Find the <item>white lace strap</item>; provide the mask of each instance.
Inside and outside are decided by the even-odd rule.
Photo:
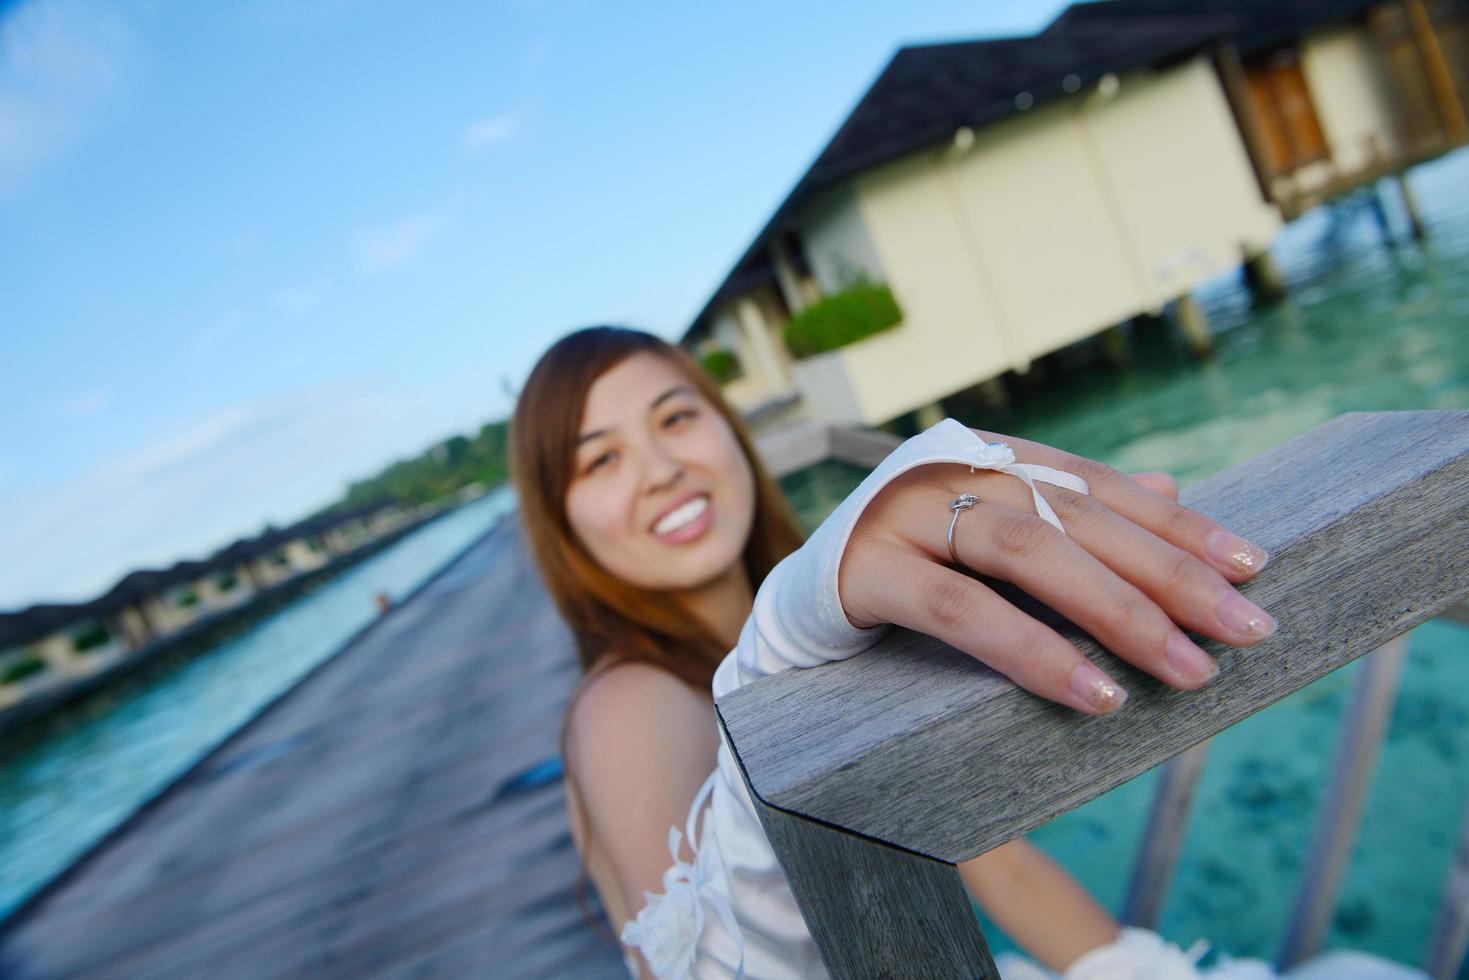
[[[686,819],[686,835],[692,852],[697,856],[699,839],[697,835],[698,819],[702,812],[704,804],[711,794],[718,774],[717,767],[705,781],[697,793]],[[673,857],[677,860],[679,856],[675,853]]]
[[[737,944],[739,955],[736,973],[736,980],[743,978],[744,956],[744,940],[730,903],[725,895],[711,890],[703,891],[703,897],[708,900]],[[697,793],[687,819],[686,829],[690,846],[697,860],[699,839],[696,834],[698,823],[705,802],[712,793],[719,771],[717,766]],[[722,852],[716,846],[716,854],[720,861],[720,870],[728,884],[729,879]]]

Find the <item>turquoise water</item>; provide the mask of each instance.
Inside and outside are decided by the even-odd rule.
[[[1170,331],[1130,332],[1132,364],[1113,370],[1083,345],[1015,382],[1009,409],[985,409],[960,397],[945,405],[971,425],[1033,439],[1106,461],[1124,471],[1167,470],[1186,486],[1352,410],[1469,409],[1469,187],[1469,154],[1461,152],[1409,175],[1432,236],[1423,247],[1410,243],[1394,188],[1383,191],[1402,242],[1391,248],[1360,201],[1313,212],[1286,229],[1273,250],[1291,294],[1284,306],[1257,311],[1235,276],[1211,284],[1199,293],[1216,334],[1214,356],[1196,361]],[[1338,731],[1359,665],[1353,664],[1216,737],[1194,804],[1184,851],[1159,928],[1185,948],[1201,936],[1234,955],[1273,958],[1281,943]],[[1409,633],[1410,655],[1330,934],[1329,946],[1365,950],[1417,964],[1426,946],[1469,793],[1469,629],[1436,619]],[[1120,909],[1156,780],[1152,772],[1035,831],[1031,839],[1070,869],[1112,910]],[[852,469],[825,463],[825,468],[782,481],[809,527],[861,479]],[[1014,947],[987,922],[996,950]]]
[[[483,534],[513,504],[509,493],[498,491],[443,516],[350,568],[211,650],[163,672],[147,669],[11,734],[0,753],[0,919],[129,814],[377,616],[373,597],[382,592],[397,600],[413,590],[468,543]]]

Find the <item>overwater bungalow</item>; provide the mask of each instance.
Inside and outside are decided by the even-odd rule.
[[[132,571],[99,598],[76,604],[39,604],[15,613],[0,613],[0,712],[21,702],[77,684],[208,621],[244,607],[265,592],[301,576],[321,570],[337,558],[348,555],[434,513],[434,509],[371,506],[320,515],[234,543],[203,560],[182,560],[166,569]]]
[[[877,425],[914,411],[922,423],[941,417],[940,399],[1029,368],[1036,359],[1176,302],[1179,326],[1197,351],[1208,350],[1207,325],[1190,295],[1200,283],[1242,266],[1264,296],[1279,290],[1267,251],[1285,221],[1311,206],[1464,144],[1463,95],[1469,88],[1469,14],[1462,3],[1372,2],[1361,0],[1111,0],[1073,5],[1037,36],[905,47],[897,53],[706,304],[683,337],[758,429],[804,417],[849,425]]]
[[[0,711],[34,695],[100,671],[126,656],[132,648],[117,619],[88,604],[80,606],[46,604],[33,606],[21,613],[0,616]]]

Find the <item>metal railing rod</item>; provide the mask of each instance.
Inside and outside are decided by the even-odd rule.
[[[1155,927],[1162,910],[1184,839],[1195,791],[1206,762],[1210,741],[1198,744],[1167,762],[1161,769],[1148,820],[1141,839],[1121,917],[1129,925],[1148,928]]]
[[[1395,702],[1402,666],[1408,647],[1406,633],[1389,641],[1364,659],[1338,741],[1326,796],[1319,810],[1306,865],[1277,963],[1283,971],[1316,953],[1323,944],[1350,856],[1376,758]]]

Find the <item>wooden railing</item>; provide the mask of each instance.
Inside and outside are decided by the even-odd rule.
[[[998,977],[955,865],[1006,842],[1166,761],[1123,917],[1150,925],[1162,905],[1209,737],[1372,650],[1348,712],[1297,907],[1279,960],[1287,965],[1319,947],[1351,844],[1371,762],[1391,706],[1407,630],[1454,608],[1469,592],[1469,411],[1350,413],[1185,490],[1180,501],[1270,550],[1272,562],[1240,590],[1277,616],[1279,632],[1247,650],[1201,640],[1221,662],[1220,676],[1200,692],[1178,692],[1117,660],[1079,629],[1019,590],[991,579],[985,582],[1064,635],[1123,682],[1132,697],[1116,714],[1094,719],[1034,697],[971,658],[928,637],[898,630],[878,647],[852,660],[772,675],[722,698],[716,707],[766,830],[827,965],[834,977]],[[1435,976],[1454,976],[1469,940],[1469,827],[1467,822],[1425,964]]]

